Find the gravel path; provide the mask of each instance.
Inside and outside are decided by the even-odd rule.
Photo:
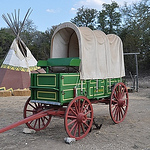
[[[103,124],[100,130],[93,130],[83,139],[75,142],[71,144],[65,144],[64,139],[67,135],[64,128],[64,120],[59,118],[53,118],[49,126],[44,130],[37,132],[33,134],[25,134],[21,131],[27,126],[24,124],[13,129],[0,134],[0,150],[49,150],[76,150],[80,149],[85,150],[133,150],[150,150],[150,88],[140,89],[138,93],[129,93],[129,109],[127,115],[125,119],[122,123],[118,124],[113,124],[111,119],[109,113],[108,105],[101,104],[97,104],[93,105],[94,109],[94,113],[95,121],[99,124]],[[28,97],[0,97],[0,128],[4,127],[10,124],[20,120],[23,118],[22,115],[23,107]]]

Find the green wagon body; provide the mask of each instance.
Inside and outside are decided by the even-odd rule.
[[[40,61],[38,62],[38,66],[46,67],[47,69],[47,73],[31,74],[31,87],[30,85],[31,93],[31,101],[34,102],[57,105],[62,105],[68,103],[75,97],[75,92],[77,97],[78,96],[85,96],[89,99],[97,99],[109,97],[111,93],[111,89],[116,83],[121,82],[121,78],[107,79],[89,80],[85,80],[81,81],[80,78],[80,74],[78,73],[49,73],[48,68],[50,66],[54,67],[55,66],[63,66],[72,67],[79,66],[80,64],[80,59],[78,58],[51,58],[53,59],[49,59],[46,61]]]

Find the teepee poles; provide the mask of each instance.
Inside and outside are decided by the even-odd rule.
[[[12,30],[16,36],[19,36],[20,33],[23,28],[23,27],[25,23],[29,17],[33,10],[32,11],[30,7],[27,11],[27,12],[22,22],[20,22],[20,9],[18,9],[18,15],[15,9],[14,11],[14,15],[12,12],[11,15],[7,13],[7,15],[3,14],[2,16],[5,21]]]
[[[7,13],[7,15],[3,14],[2,16],[5,21],[10,28],[13,32],[15,35],[18,42],[18,46],[19,46],[23,55],[25,59],[26,63],[29,73],[30,75],[30,70],[27,58],[26,46],[24,42],[21,40],[20,35],[21,32],[25,23],[29,17],[32,12],[31,8],[30,7],[27,11],[27,13],[26,13],[24,18],[22,22],[20,20],[20,9],[18,9],[18,14],[16,10],[14,10],[14,15],[12,12],[11,15]]]

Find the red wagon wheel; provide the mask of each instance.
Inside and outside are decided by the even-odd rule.
[[[26,118],[30,116],[38,113],[45,109],[47,106],[46,104],[36,103],[31,103],[30,101],[30,97],[26,102],[24,108],[24,118]],[[51,116],[49,115],[42,117],[38,119],[36,119],[26,123],[26,125],[31,129],[35,129],[33,130],[39,131],[46,128],[50,122],[51,120]]]
[[[66,110],[64,122],[65,123],[65,127],[67,134],[71,137],[77,139],[75,140],[79,140],[83,138],[87,135],[90,130],[92,126],[93,120],[93,108],[90,101],[85,97],[83,96],[79,96],[75,98],[69,103],[67,110],[66,108]]]
[[[114,88],[111,95],[110,103],[109,107],[110,113],[110,115],[114,123],[119,123],[123,121],[127,113],[128,107],[128,102],[129,100],[128,95],[128,91],[126,87],[123,83],[117,83]]]

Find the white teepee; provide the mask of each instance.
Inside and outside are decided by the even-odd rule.
[[[37,70],[37,62],[36,60],[30,51],[25,44],[21,39],[20,36],[19,36],[23,27],[25,22],[33,10],[29,9],[28,10],[22,23],[20,23],[19,16],[20,10],[18,10],[18,14],[17,14],[15,9],[15,14],[11,16],[8,14],[7,13],[8,17],[7,16],[3,14],[2,16],[3,18],[12,30],[16,36],[10,48],[6,57],[1,66],[0,71],[0,87],[13,88],[13,89],[24,88],[29,88],[30,84],[30,72]],[[39,70],[42,71],[44,70]]]

